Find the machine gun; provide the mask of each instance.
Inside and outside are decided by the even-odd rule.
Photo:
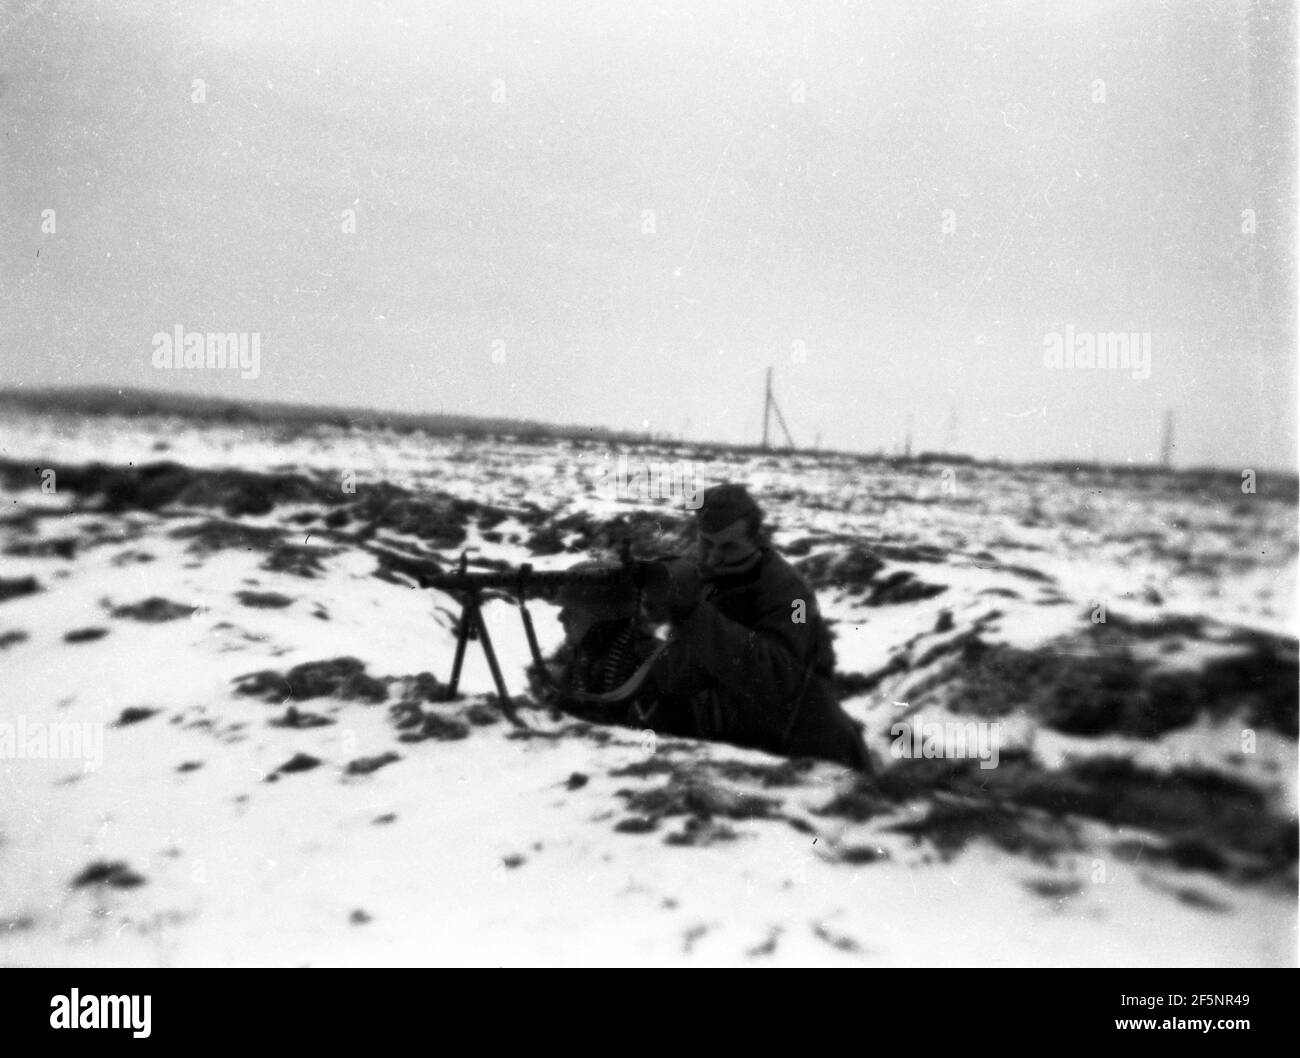
[[[407,561],[400,570],[413,577],[422,588],[445,591],[459,598],[462,607],[457,626],[457,645],[445,700],[452,700],[457,693],[468,642],[476,639],[481,645],[494,681],[502,712],[513,725],[523,727],[511,701],[482,611],[482,592],[493,589],[513,593],[518,604],[530,652],[540,673],[547,674],[526,600],[529,591],[537,592],[575,583],[615,583],[627,577],[639,590],[664,575],[663,561],[632,558],[629,542],[622,547],[620,564],[607,569],[567,571],[563,570],[540,571],[527,564],[508,570],[469,571],[467,553],[462,553],[456,571],[427,572],[420,566]],[[605,694],[576,693],[575,697],[596,703],[615,701],[634,692],[648,673],[650,666],[662,651],[661,646],[618,691]]]

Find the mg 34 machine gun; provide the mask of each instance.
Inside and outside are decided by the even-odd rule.
[[[469,571],[467,553],[462,554],[456,571],[423,572],[407,569],[422,588],[440,590],[456,596],[461,604],[453,665],[445,700],[456,697],[468,642],[479,641],[489,666],[503,714],[514,725],[523,727],[508,693],[482,609],[483,591],[496,590],[514,594],[532,658],[542,679],[554,683],[541,654],[527,600],[528,593],[549,594],[563,586],[576,583],[609,584],[629,580],[639,593],[648,585],[667,576],[663,560],[634,559],[626,542],[619,562],[602,569],[538,571],[528,563],[511,570]],[[602,695],[573,689],[565,693],[577,700],[596,704],[622,701],[637,691],[667,644],[661,644],[623,685]]]

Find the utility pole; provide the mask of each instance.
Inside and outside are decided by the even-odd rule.
[[[1166,412],[1163,440],[1162,444],[1161,465],[1168,470],[1172,464],[1172,454],[1174,446],[1174,414],[1172,408]]]
[[[774,414],[786,439],[787,445],[791,450],[796,447],[783,416],[772,394],[772,367],[766,370],[766,380],[763,415],[762,449],[769,450],[770,420]]]
[[[912,453],[913,414],[909,412],[906,419],[905,441],[904,448],[904,458],[911,459]]]
[[[769,367],[766,372],[766,383],[762,419],[762,437],[761,446],[766,451],[769,447],[769,427],[770,411],[772,400],[771,388],[772,380],[772,368]]]

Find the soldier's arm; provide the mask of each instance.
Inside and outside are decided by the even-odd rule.
[[[709,674],[729,690],[754,697],[760,705],[769,707],[775,716],[798,692],[804,677],[803,660],[810,654],[812,625],[794,621],[796,612],[791,602],[783,600],[765,611],[752,628],[724,617],[709,601],[701,602],[678,627],[678,634],[692,643],[692,652]]]

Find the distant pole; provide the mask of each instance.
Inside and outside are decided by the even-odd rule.
[[[1172,455],[1174,444],[1174,413],[1171,408],[1166,414],[1163,440],[1162,444],[1161,465],[1168,470],[1172,464]]]
[[[782,413],[772,393],[772,368],[768,368],[766,372],[766,381],[763,414],[762,448],[767,451],[770,447],[770,422],[773,414],[785,437],[787,448],[792,450],[797,449]]]
[[[771,390],[772,386],[772,369],[770,366],[766,372],[766,381],[762,422],[762,440],[761,445],[764,450],[769,449],[769,425],[772,396]]]
[[[909,412],[907,416],[906,423],[904,451],[904,458],[909,459],[912,457],[912,443],[913,421],[913,415]]]

